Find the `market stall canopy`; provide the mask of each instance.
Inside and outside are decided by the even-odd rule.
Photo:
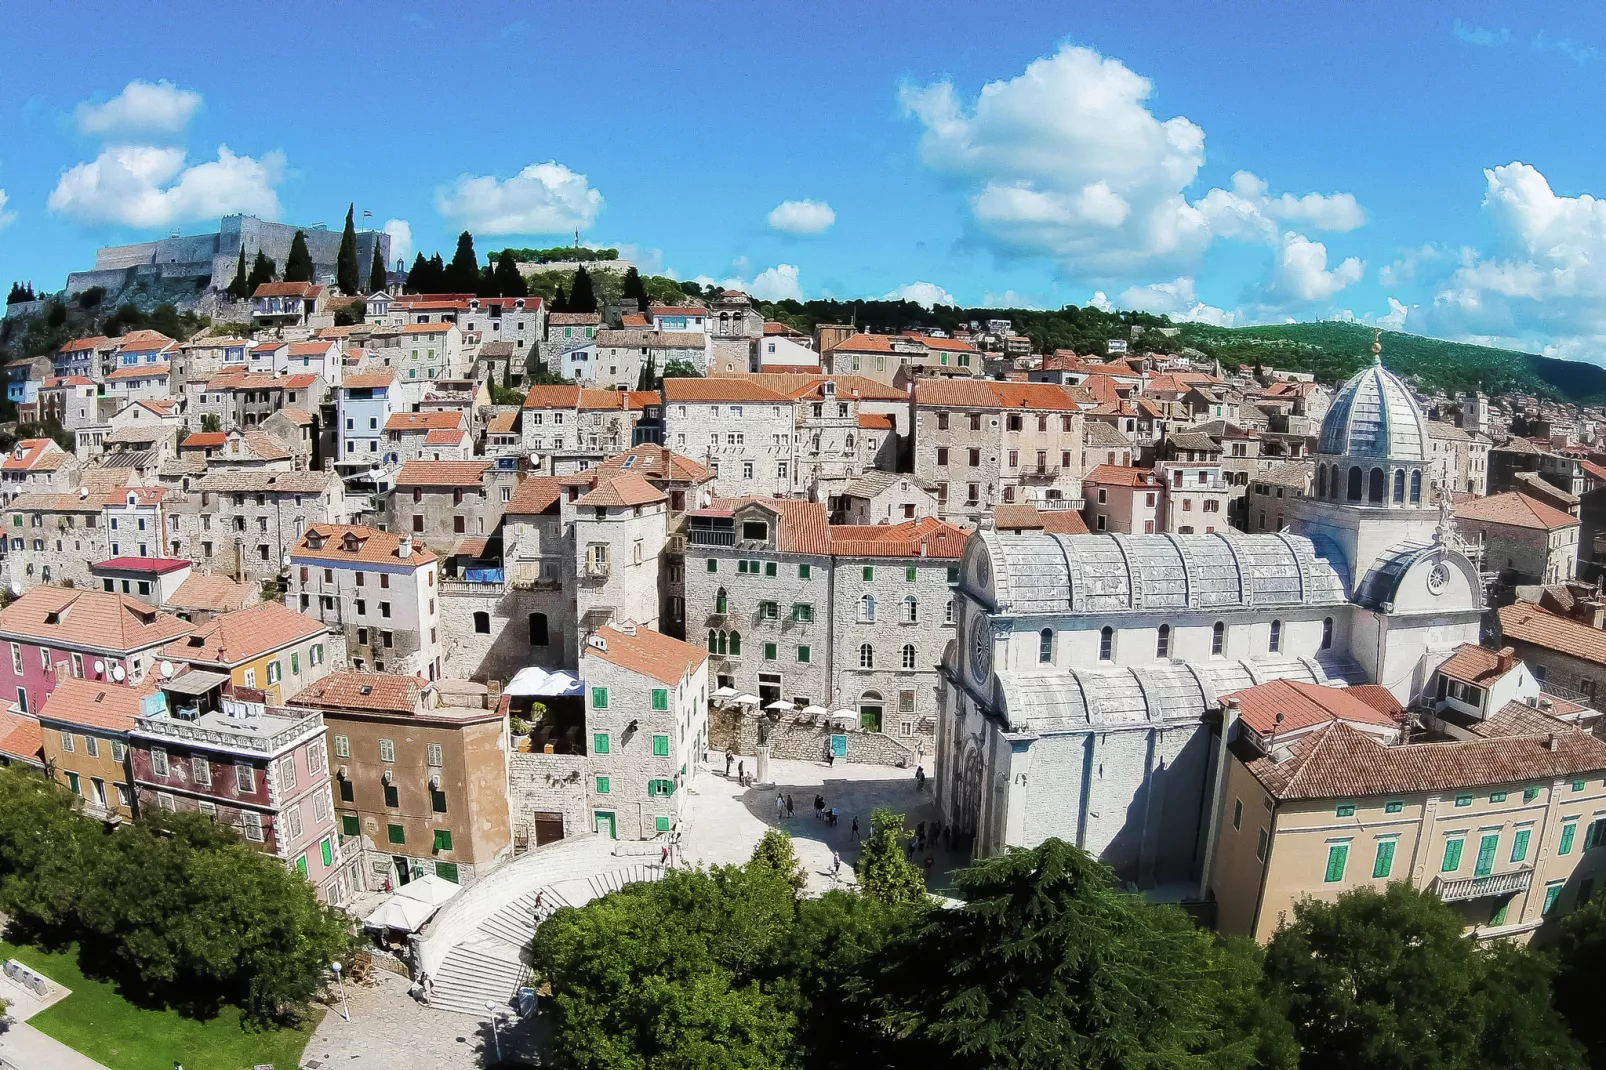
[[[398,890],[397,895],[424,903],[432,907],[438,907],[461,891],[460,885],[434,874],[428,874],[415,878]]]
[[[512,696],[537,697],[579,696],[583,690],[581,683],[568,673],[560,671],[549,672],[533,665],[519,670],[505,688],[504,693]]]
[[[743,694],[735,697],[733,701],[738,704],[758,704],[761,700],[759,696],[748,694]]]
[[[434,914],[436,907],[419,900],[395,894],[370,913],[364,922],[364,927],[371,929],[391,929],[407,932],[416,932]]]
[[[832,713],[830,718],[833,723],[839,723],[846,724],[850,726],[858,723],[859,719],[859,714],[853,710],[847,709],[841,709]]]
[[[787,711],[795,709],[795,704],[786,700],[777,700],[764,707],[769,710],[782,711]]]

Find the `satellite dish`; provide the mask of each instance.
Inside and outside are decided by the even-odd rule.
[[[287,554],[282,557],[281,562],[282,566],[286,568],[290,567],[291,563],[291,556]]]
[[[120,682],[125,678],[126,673],[121,665],[113,665],[111,672],[113,679]]]
[[[93,664],[93,671],[98,675],[103,674],[105,670],[105,666],[104,662],[100,660],[96,660]]]
[[[171,661],[167,660],[163,660],[159,666],[159,671],[164,679],[171,679],[175,672],[175,667]]]
[[[86,499],[89,495],[89,489],[86,487],[80,487],[79,489],[78,496],[81,500]]]

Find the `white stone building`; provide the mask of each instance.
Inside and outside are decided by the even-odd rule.
[[[789,395],[741,378],[684,379],[674,378],[663,382],[664,445],[713,469],[722,493],[728,496],[786,496],[794,490],[796,401]]]

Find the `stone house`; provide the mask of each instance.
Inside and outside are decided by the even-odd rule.
[[[365,468],[378,462],[385,451],[386,429],[392,415],[404,410],[393,370],[369,370],[346,375],[336,395],[337,465],[348,468]]]
[[[1160,530],[1178,534],[1209,533],[1230,528],[1230,498],[1232,491],[1219,462],[1162,461],[1155,466],[1154,473],[1161,487],[1163,511]]]
[[[387,464],[402,464],[419,459],[430,459],[433,452],[442,450],[461,453],[463,441],[468,432],[468,416],[460,411],[430,411],[426,412],[400,412],[392,414],[384,423],[385,439],[384,457]],[[428,438],[437,432],[458,434],[452,442],[439,437],[432,446]]]
[[[572,386],[533,386],[522,404],[521,421],[524,448],[529,452],[532,469],[550,475],[583,470],[629,448],[634,444],[634,428],[644,409],[659,402],[656,392],[599,390]]]
[[[48,437],[18,440],[0,462],[0,503],[8,502],[25,493],[59,493],[69,491],[76,486],[82,465],[73,454],[63,449]]]
[[[57,351],[53,359],[52,371],[56,377],[80,377],[96,381],[102,374],[98,353],[100,348],[109,344],[110,340],[103,336],[94,336],[67,341]]]
[[[1249,485],[1245,498],[1245,530],[1252,532],[1275,532],[1284,530],[1287,504],[1310,493],[1314,478],[1314,466],[1312,462],[1298,461],[1286,461],[1257,476]]]
[[[829,500],[832,523],[857,525],[888,524],[937,516],[939,508],[934,487],[910,474],[878,469],[868,469],[845,486]]]
[[[319,284],[300,282],[271,282],[259,285],[252,295],[252,325],[257,328],[294,327],[316,327],[332,325],[332,313],[328,312],[329,296],[328,287]]]
[[[518,374],[522,374],[528,355],[545,336],[547,316],[544,298],[537,296],[515,297],[475,297],[470,298],[458,317],[458,324],[463,332],[463,345],[480,347],[481,356],[485,354],[484,346],[501,344],[512,347],[507,356]]]
[[[169,361],[171,386],[175,395],[182,394],[190,382],[207,380],[220,373],[230,370],[249,370],[249,354],[254,344],[249,340],[235,337],[204,337],[180,343],[172,353]]]
[[[171,394],[169,368],[166,364],[157,365],[119,368],[106,377],[107,394],[126,401],[162,399],[168,398]]]
[[[185,557],[215,573],[253,582],[279,577],[284,567],[284,560],[308,528],[315,525],[339,525],[349,522],[351,508],[338,475],[328,471],[274,471],[258,469],[215,470],[194,481],[189,495],[168,507],[165,547],[170,556]]]
[[[604,480],[572,502],[560,502],[563,518],[573,528],[573,573],[575,577],[575,614],[583,633],[588,634],[611,621],[632,621],[656,629],[660,609],[659,566],[669,537],[669,495],[633,472],[623,472]]]
[[[1593,705],[1606,696],[1606,616],[1598,599],[1573,605],[1573,615],[1563,615],[1534,602],[1518,601],[1499,610],[1499,642],[1509,645],[1548,693]]]
[[[666,379],[663,384],[664,443],[677,453],[694,459],[712,469],[723,493],[734,496],[790,494],[795,484],[797,402],[791,396],[747,379],[722,377],[707,379]]]
[[[64,582],[87,586],[91,583],[90,563],[107,556],[102,511],[106,495],[90,493],[86,487],[79,493],[29,493],[19,495],[6,504],[6,551],[10,581],[28,589],[41,583]]]
[[[63,377],[49,377],[41,383],[39,398],[41,419],[54,418],[68,431],[100,423],[97,387],[93,381],[83,376],[75,375]]]
[[[581,377],[588,386],[606,389],[631,389],[638,383],[642,369],[650,363],[661,373],[672,361],[688,364],[702,374],[708,372],[711,361],[712,339],[708,334],[698,331],[598,330],[590,348],[590,357]]]
[[[246,608],[220,614],[162,648],[163,658],[228,677],[235,687],[258,692],[273,706],[346,663],[343,636],[332,634],[323,624],[276,601],[264,601]]]
[[[1464,536],[1482,542],[1484,571],[1500,573],[1507,585],[1523,583],[1553,584],[1572,579],[1577,574],[1579,519],[1515,490],[1486,497],[1467,500],[1453,508],[1457,526]]]
[[[468,537],[483,538],[496,530],[506,503],[492,488],[493,469],[490,461],[435,461],[411,460],[403,465],[395,480],[395,488],[388,500],[389,509],[388,530],[413,534],[415,544],[430,546],[445,556]]]
[[[1162,529],[1165,491],[1157,473],[1151,469],[1102,464],[1093,468],[1084,480],[1083,492],[1084,504],[1082,512],[1086,530],[1094,532],[1153,533]]]

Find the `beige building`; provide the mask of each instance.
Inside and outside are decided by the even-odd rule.
[[[1092,469],[1084,481],[1083,490],[1084,502],[1083,513],[1087,530],[1092,532],[1153,533],[1159,530],[1163,509],[1164,490],[1156,473],[1149,469],[1102,464]]]
[[[1579,519],[1517,490],[1482,498],[1470,499],[1454,509],[1457,526],[1464,538],[1481,544],[1484,571],[1499,573],[1507,583],[1556,584],[1576,576],[1580,525]]]

